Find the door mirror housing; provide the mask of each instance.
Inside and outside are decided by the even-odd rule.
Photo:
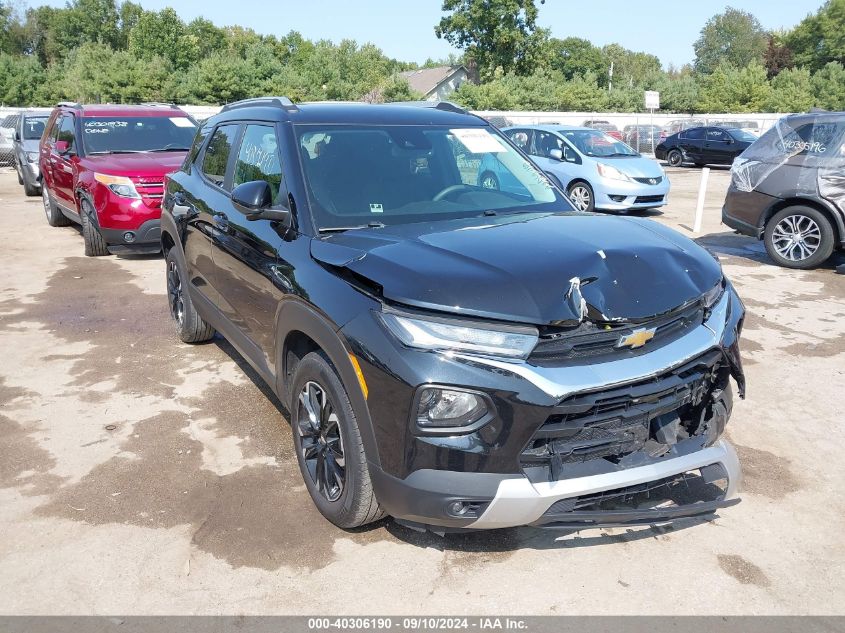
[[[20,132],[16,129],[14,132],[13,139],[15,142],[19,142],[21,141],[21,137]]]
[[[271,209],[273,193],[269,183],[263,180],[257,180],[240,184],[233,189],[231,197],[234,205],[244,212],[247,219],[251,221],[263,219],[289,224],[291,214],[289,210],[279,209]]]
[[[71,147],[69,141],[59,140],[55,144],[55,149],[58,154],[63,155],[68,155],[71,151]]]
[[[562,150],[560,149],[552,149],[549,153],[549,157],[556,160],[560,161],[564,160],[564,155]]]

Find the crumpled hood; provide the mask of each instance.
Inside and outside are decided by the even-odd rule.
[[[592,318],[608,320],[640,320],[662,314],[697,298],[717,284],[722,275],[719,263],[698,245],[674,231],[649,220],[600,215],[562,214],[529,214],[422,223],[376,229],[353,230],[312,241],[312,257],[333,267],[343,267],[381,286],[385,299],[411,306],[523,323],[546,324],[576,323],[581,319],[580,305],[568,297],[574,277],[580,279],[580,290]]]

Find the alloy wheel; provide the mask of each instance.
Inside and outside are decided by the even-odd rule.
[[[46,185],[42,185],[42,200],[46,217],[47,217],[48,221],[51,219],[51,206],[49,194]]]
[[[790,215],[783,218],[775,227],[772,233],[772,246],[779,255],[790,261],[803,261],[812,256],[820,247],[822,238],[820,226],[811,218],[804,215]]]
[[[339,418],[326,390],[315,381],[308,381],[300,392],[297,430],[300,437],[300,448],[307,471],[320,494],[331,503],[340,498],[345,486],[345,463],[343,443],[339,425]]]
[[[167,276],[167,288],[171,315],[177,322],[180,326],[183,325],[185,317],[185,309],[183,292],[180,275],[175,262],[171,261],[168,265]]]
[[[486,175],[481,182],[481,187],[486,189],[497,190],[500,188],[496,179],[493,175]]]
[[[668,158],[667,162],[668,162],[670,166],[676,167],[681,165],[683,161],[683,156],[679,151],[675,150],[670,152]]]
[[[575,205],[578,210],[583,211],[589,209],[591,201],[591,195],[589,190],[584,185],[576,185],[570,190],[569,195],[571,202]]]

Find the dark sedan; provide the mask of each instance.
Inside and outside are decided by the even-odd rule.
[[[670,166],[677,167],[687,163],[693,163],[697,166],[712,164],[729,165],[733,163],[734,159],[756,140],[755,136],[743,130],[736,128],[728,129],[712,126],[690,128],[668,137],[655,148],[655,158],[660,159],[665,159]]]

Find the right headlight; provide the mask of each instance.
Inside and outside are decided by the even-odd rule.
[[[519,359],[526,359],[539,341],[536,328],[521,326],[497,326],[473,322],[467,322],[435,317],[412,316],[390,312],[377,313],[383,323],[403,344],[417,349],[461,352],[478,355]]]
[[[137,199],[141,197],[137,191],[132,180],[126,177],[99,173],[94,173],[95,180],[105,185],[115,194],[121,197]]]

